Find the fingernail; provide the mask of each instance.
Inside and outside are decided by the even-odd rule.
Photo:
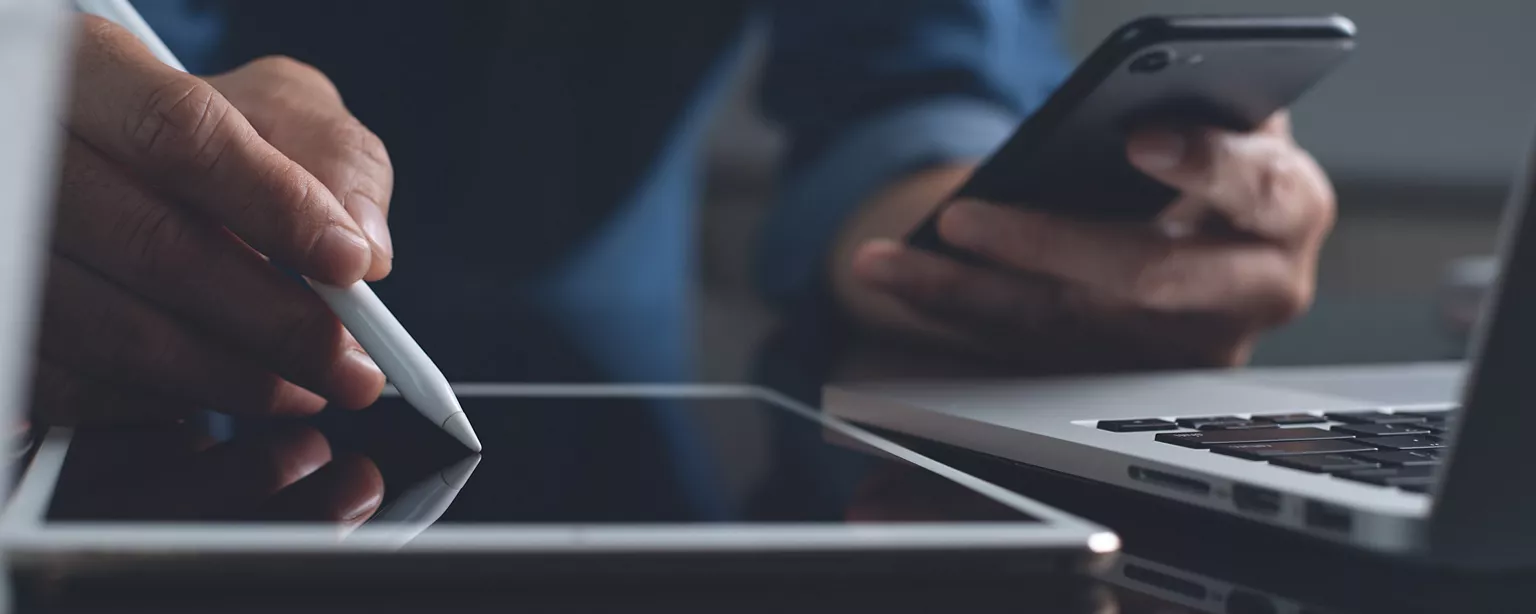
[[[324,232],[311,255],[318,267],[335,274],[336,278],[357,279],[362,277],[370,260],[372,249],[366,239],[359,234],[343,226],[333,225]]]
[[[1186,151],[1186,140],[1182,135],[1171,131],[1154,131],[1141,134],[1132,139],[1129,150],[1129,155],[1132,162],[1144,170],[1159,171],[1175,168],[1182,162]]]
[[[974,203],[974,201],[958,201],[945,210],[946,226],[945,238],[961,247],[985,247],[991,240],[992,230],[985,221],[989,214],[986,204]]]
[[[344,369],[351,371],[362,371],[361,375],[370,377],[378,375],[382,375],[382,371],[367,353],[363,350],[359,348],[349,348],[343,357]]]
[[[375,512],[381,503],[382,497],[382,493],[365,497],[352,502],[354,504],[348,509],[341,510],[341,522],[346,523],[361,520],[366,516]]]
[[[372,200],[360,195],[354,195],[350,198],[356,199],[355,206],[351,208],[356,221],[368,239],[373,245],[377,253],[386,259],[392,259],[393,255],[391,237],[385,213]]]
[[[880,255],[870,259],[865,268],[866,274],[875,282],[881,284],[894,284],[899,280],[900,272],[893,258],[889,255]]]

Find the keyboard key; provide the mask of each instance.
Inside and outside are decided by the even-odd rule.
[[[1398,485],[1427,484],[1432,482],[1435,468],[1426,466],[1415,466],[1411,467],[1389,467],[1345,472],[1336,474],[1342,478],[1374,484],[1394,486]]]
[[[1419,424],[1346,424],[1332,427],[1332,430],[1363,437],[1387,436],[1392,435],[1405,435],[1428,434],[1432,432],[1427,425]]]
[[[1302,441],[1270,442],[1221,445],[1211,446],[1211,452],[1253,460],[1267,460],[1274,457],[1309,454],[1344,453],[1369,451],[1375,448],[1350,440],[1306,440]]]
[[[1181,418],[1176,421],[1178,425],[1187,428],[1202,430],[1218,430],[1240,428],[1263,428],[1272,426],[1235,416],[1217,416],[1213,417],[1191,418]]]
[[[1430,480],[1425,483],[1420,483],[1396,484],[1400,489],[1411,492],[1420,493],[1427,493],[1434,480]]]
[[[1099,429],[1115,432],[1135,432],[1177,430],[1179,427],[1173,423],[1165,420],[1149,418],[1150,419],[1116,420],[1101,420],[1096,424]]]
[[[1212,445],[1331,439],[1349,439],[1350,435],[1311,427],[1298,428],[1264,428],[1172,433],[1161,433],[1156,436],[1157,441],[1193,448],[1206,448]]]
[[[1409,466],[1433,466],[1441,463],[1441,451],[1437,449],[1423,449],[1421,450],[1385,450],[1353,454],[1355,457],[1366,461],[1394,467]]]
[[[1422,422],[1425,418],[1404,414],[1389,414],[1377,411],[1367,411],[1365,412],[1330,412],[1324,415],[1328,418],[1340,422],[1355,424],[1366,424],[1371,423],[1378,424],[1401,423]]]
[[[1377,437],[1359,438],[1360,442],[1377,447],[1392,450],[1405,450],[1441,448],[1445,446],[1444,442],[1437,437],[1430,435],[1415,435],[1411,436]]]
[[[1273,465],[1317,473],[1333,473],[1347,471],[1377,468],[1378,464],[1341,454],[1310,454],[1275,458],[1269,462]]]
[[[1294,413],[1290,414],[1270,415],[1256,415],[1251,418],[1255,421],[1281,425],[1289,425],[1312,424],[1326,422],[1327,420],[1320,416],[1303,413]]]

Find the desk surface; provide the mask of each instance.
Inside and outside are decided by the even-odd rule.
[[[328,578],[296,577],[235,578],[217,585],[168,577],[149,582],[105,577],[82,583],[32,585],[21,592],[29,611],[285,611],[302,612],[481,611],[513,604],[540,611],[589,612],[625,611],[786,611],[1119,612],[1124,613],[1217,612],[1504,611],[1521,608],[1522,590],[1536,575],[1473,579],[1447,577],[1176,507],[1154,499],[1028,471],[920,442],[909,442],[913,447],[1034,499],[1117,529],[1127,546],[1116,566],[1102,577],[1026,576],[987,580],[946,577],[891,577],[863,581],[840,577],[743,578],[702,582],[682,576],[641,582],[612,578],[551,584],[508,579],[484,593],[461,594],[451,600],[398,586],[356,585],[338,592]],[[813,403],[825,381],[853,371],[867,377],[877,374],[859,356],[890,356],[890,352],[851,352],[846,340],[816,322],[792,322],[764,343],[756,357],[756,382]],[[581,360],[579,347],[528,347],[526,355],[547,355],[531,375],[508,370],[505,381],[612,381],[596,361]],[[704,415],[697,427],[727,430],[741,442],[740,453],[724,470],[749,471],[777,444],[765,425],[713,423]],[[546,329],[527,338],[558,345],[559,337]],[[550,376],[555,363],[567,370]],[[953,372],[959,362],[943,360]]]

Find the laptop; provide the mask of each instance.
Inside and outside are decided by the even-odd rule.
[[[59,128],[54,116],[62,84],[66,6],[56,0],[0,0],[0,89],[6,93],[0,97],[0,422],[9,434],[24,417],[25,394],[34,342],[36,313],[47,234],[48,206],[54,177]],[[8,474],[0,477],[0,492],[7,487]]]
[[[1441,363],[1377,366],[1252,369],[1029,380],[861,382],[829,385],[823,393],[826,410],[840,418],[1122,488],[1130,489],[1343,544],[1452,567],[1493,569],[1536,565],[1536,531],[1529,530],[1536,513],[1536,490],[1524,483],[1536,409],[1536,347],[1536,218],[1530,216],[1534,157],[1527,160],[1507,206],[1500,246],[1501,272],[1465,364]]]

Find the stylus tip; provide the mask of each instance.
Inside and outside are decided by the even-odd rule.
[[[440,476],[446,485],[455,490],[461,490],[482,458],[478,453],[467,457],[441,472]]]
[[[450,415],[443,424],[442,428],[461,442],[472,451],[477,452],[482,451],[482,446],[465,414],[461,411]]]

